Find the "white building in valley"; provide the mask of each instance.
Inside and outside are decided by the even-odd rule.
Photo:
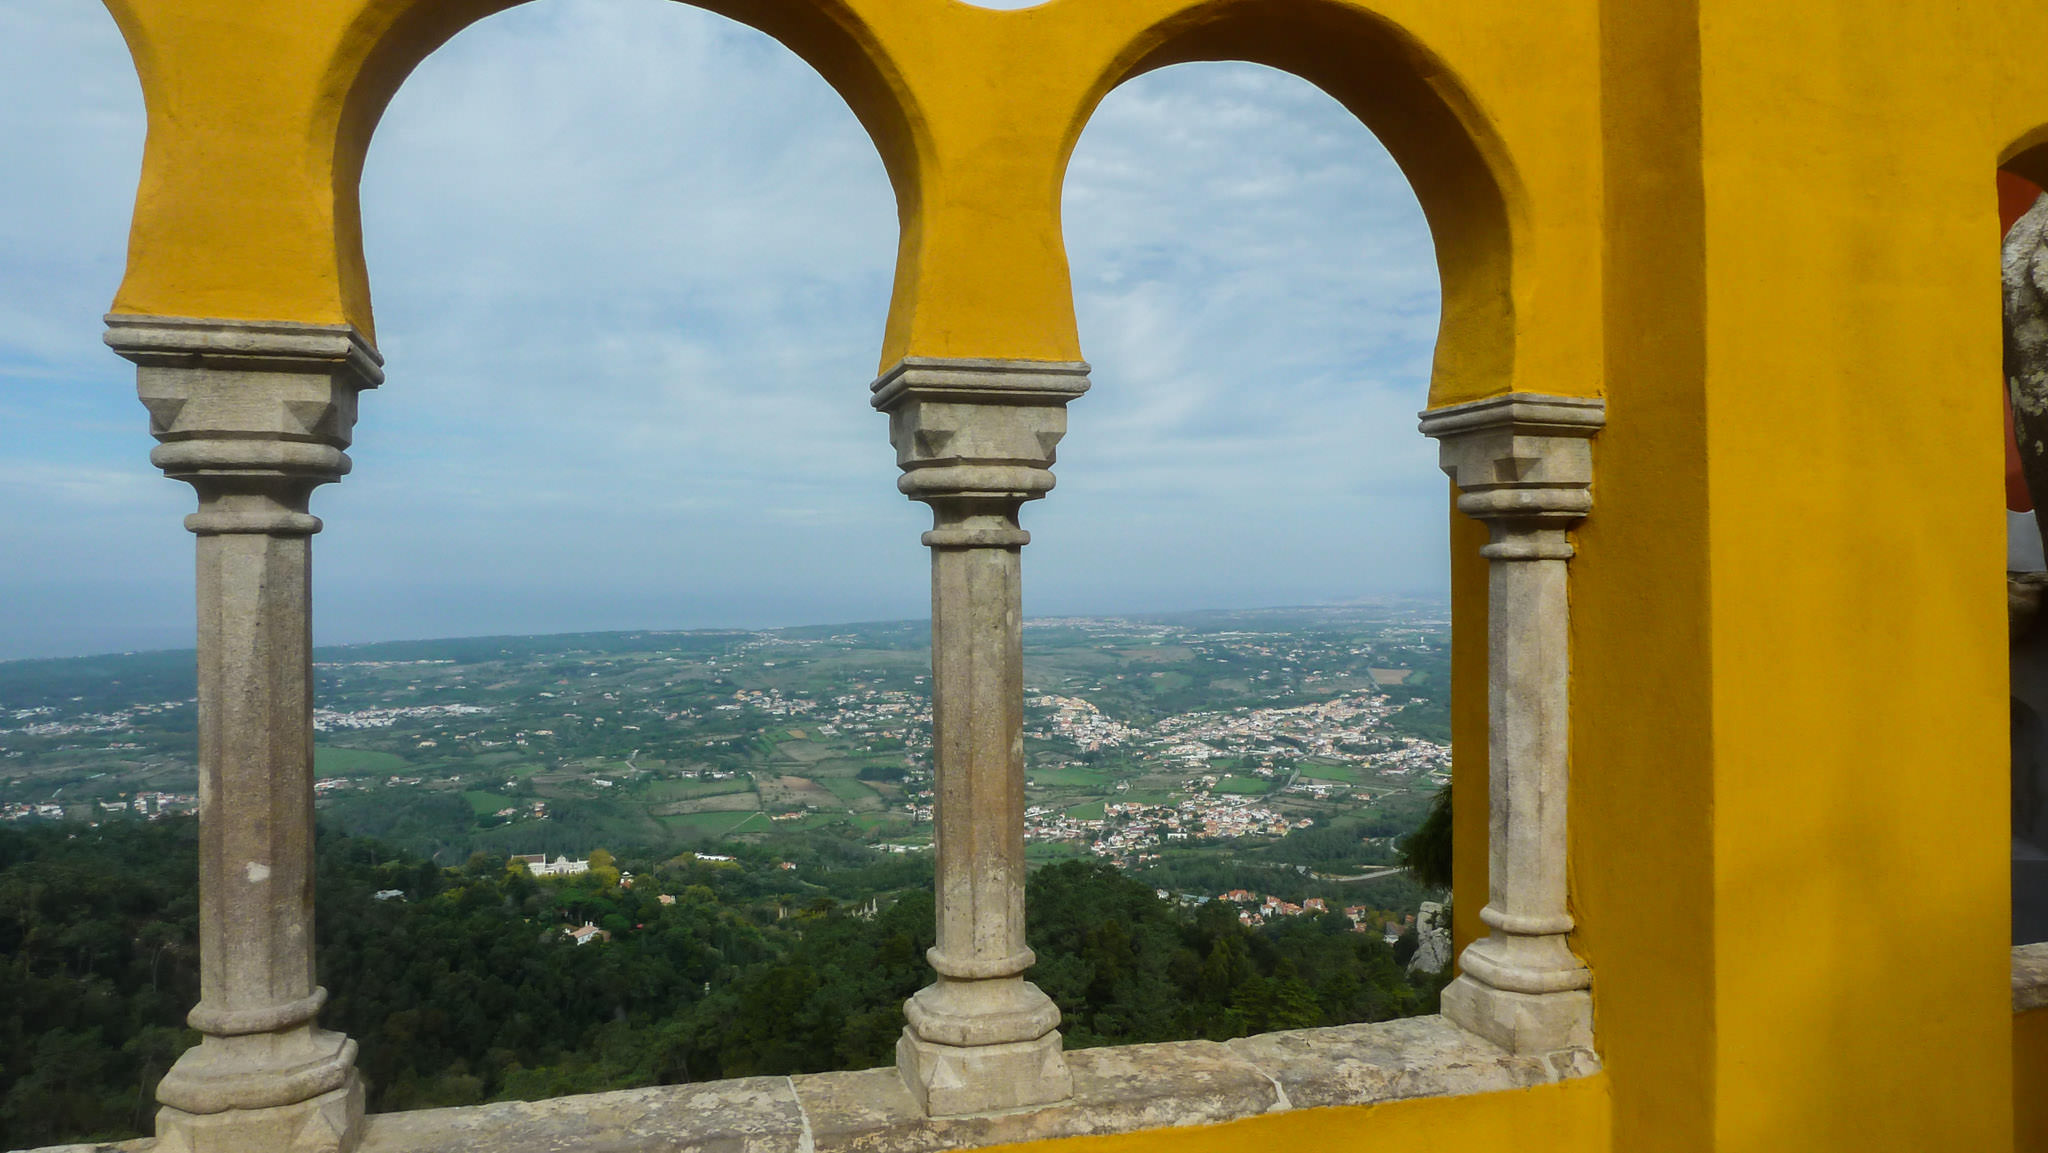
[[[573,860],[559,854],[551,864],[545,854],[513,855],[510,861],[525,863],[530,873],[535,877],[576,875],[588,872],[590,867],[588,860]]]

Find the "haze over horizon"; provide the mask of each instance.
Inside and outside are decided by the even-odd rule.
[[[866,405],[897,247],[893,198],[874,150],[836,94],[794,56],[760,34],[694,8],[648,0],[554,0],[491,17],[429,59],[394,100],[368,158],[362,208],[388,383],[363,397],[350,478],[315,494],[317,642],[913,619],[927,612],[926,511],[899,495],[884,421]],[[1051,498],[1025,507],[1028,615],[1106,615],[1339,602],[1389,594],[1444,594],[1446,485],[1412,415],[1423,406],[1438,308],[1433,252],[1418,205],[1385,150],[1335,102],[1299,80],[1253,65],[1196,64],[1149,73],[1109,95],[1076,149],[1065,188],[1067,239],[1093,392],[1074,404]],[[0,3],[0,426],[0,659],[188,648],[192,634],[191,491],[157,474],[131,368],[99,344],[100,317],[121,273],[144,124],[139,91],[117,29],[98,7]]]
[[[495,632],[436,635],[373,637],[342,641],[317,640],[316,651],[384,645],[453,643],[498,638],[544,639],[560,636],[613,635],[643,633],[659,635],[732,632],[771,632],[831,628],[855,629],[929,622],[929,614],[916,616],[859,620],[820,620],[774,623],[740,623],[675,627],[659,625],[533,633]],[[1134,608],[1122,611],[1087,612],[1025,615],[1026,624],[1062,619],[1143,621],[1149,619],[1217,615],[1338,611],[1395,602],[1449,608],[1448,589],[1431,593],[1374,595],[1344,602],[1165,609]],[[0,665],[47,660],[86,660],[165,653],[190,653],[192,644],[143,649],[123,649],[83,653],[0,658]]]

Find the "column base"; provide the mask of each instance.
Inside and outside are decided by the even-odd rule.
[[[218,1113],[196,1114],[163,1105],[156,1117],[157,1153],[353,1153],[362,1138],[365,1112],[365,1094],[361,1077],[351,1069],[345,1085],[303,1102],[266,1108],[230,1109]]]
[[[1455,1024],[1518,1055],[1535,1055],[1575,1048],[1591,1049],[1593,1044],[1591,995],[1587,989],[1576,989],[1536,994],[1512,992],[1489,987],[1468,975],[1461,975],[1441,992],[1441,1014]]]
[[[1073,1079],[1063,1057],[1061,1033],[1055,1030],[1031,1041],[969,1046],[945,1045],[924,1040],[906,1027],[897,1047],[897,1065],[903,1079],[928,1116],[952,1116],[1003,1111],[1055,1103],[1073,1096]]]

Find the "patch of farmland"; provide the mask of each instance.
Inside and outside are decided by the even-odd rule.
[[[751,792],[731,793],[678,801],[650,807],[650,814],[657,817],[664,817],[694,813],[727,812],[743,812],[757,810],[760,806],[759,798]]]
[[[1113,775],[1104,771],[1084,768],[1043,768],[1030,770],[1028,777],[1031,783],[1045,787],[1107,789],[1114,781]]]
[[[803,777],[786,775],[772,778],[764,774],[756,780],[762,809],[774,812],[781,812],[808,807],[836,807],[834,794],[818,783]]]
[[[659,818],[661,825],[671,833],[691,838],[718,839],[744,832],[763,832],[770,826],[764,815],[757,811],[748,813],[697,813],[672,815]]]
[[[1116,654],[1135,664],[1172,664],[1188,662],[1194,659],[1195,655],[1192,649],[1181,645],[1159,645],[1118,650]]]
[[[835,750],[827,744],[793,736],[777,744],[775,750],[778,755],[805,765],[814,764],[829,759],[835,755]]]
[[[805,767],[804,775],[817,780],[838,776],[852,777],[872,762],[874,758],[859,758],[847,756],[845,750],[834,750],[831,756]],[[884,763],[900,764],[900,757]]]
[[[859,780],[847,777],[831,777],[816,781],[841,801],[858,808],[872,808],[880,804],[880,798],[875,790]]]
[[[744,776],[737,776],[730,779],[719,781],[669,780],[652,781],[640,787],[640,796],[649,803],[654,804],[736,793],[751,793],[753,786],[752,780]]]
[[[479,790],[467,790],[461,794],[476,815],[480,817],[493,815],[507,808],[518,808],[520,803],[508,797],[495,793]]]
[[[1298,766],[1299,777],[1304,781],[1346,784],[1357,784],[1361,777],[1353,765],[1316,760],[1301,762]]]
[[[314,753],[314,769],[317,777],[345,776],[396,772],[407,768],[409,763],[401,756],[382,751],[335,746],[316,746]]]
[[[1244,795],[1262,795],[1270,791],[1274,786],[1273,782],[1257,777],[1224,776],[1214,787],[1214,792]]]
[[[912,822],[907,814],[879,812],[854,813],[850,820],[865,833],[879,835],[898,835],[912,827]]]

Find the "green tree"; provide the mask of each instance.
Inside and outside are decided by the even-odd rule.
[[[1447,783],[1437,790],[1422,824],[1398,844],[1402,861],[1417,882],[1428,888],[1448,889],[1452,886],[1453,866],[1452,821],[1452,786]]]
[[[610,852],[602,848],[592,849],[589,859],[590,876],[596,878],[603,887],[610,889],[618,886],[622,878],[622,874]]]

